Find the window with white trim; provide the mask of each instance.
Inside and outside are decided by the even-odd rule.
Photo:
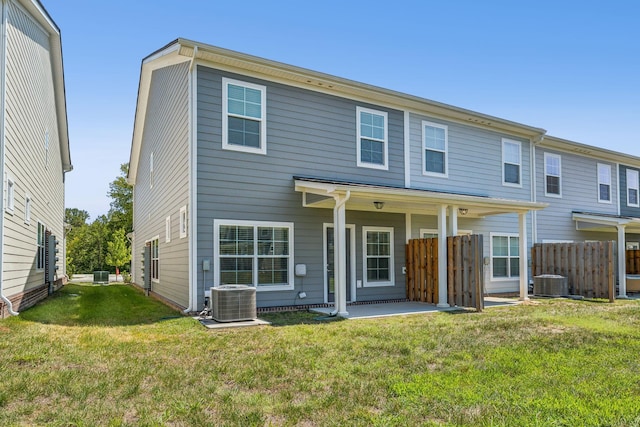
[[[423,137],[423,141],[424,145],[423,150],[423,174],[446,177],[448,174],[448,126],[437,124],[426,121],[422,121]]]
[[[545,187],[545,196],[557,197],[561,197],[561,156],[559,155],[548,153],[544,153],[544,165]]]
[[[15,206],[15,182],[11,177],[7,176],[6,183],[6,191],[5,206],[5,210],[10,213],[13,213]]]
[[[223,107],[222,128],[223,132],[222,139],[222,149],[233,150],[261,154],[266,154],[266,87],[261,85],[223,78],[222,83]]]
[[[601,203],[611,203],[611,185],[612,181],[611,172],[611,165],[598,163],[597,166],[598,190],[598,201]]]
[[[363,270],[364,286],[394,286],[394,231],[392,227],[363,227]]]
[[[626,244],[626,249],[629,250],[639,250],[640,248],[640,242],[635,242],[627,241]]]
[[[387,170],[388,168],[388,135],[387,126],[388,114],[385,112],[373,110],[361,107],[356,107],[357,121],[357,166]]]
[[[157,282],[159,281],[159,238],[157,237],[151,240],[151,261],[150,265],[151,271],[151,280]]]
[[[294,288],[293,267],[293,223],[239,221],[229,220],[214,220],[214,253],[215,271],[217,272],[216,285],[233,284],[242,284],[256,287],[259,291],[270,290],[290,290]]]
[[[171,216],[167,216],[165,222],[165,242],[168,243],[171,241]]]
[[[639,207],[639,174],[637,170],[628,169],[626,170],[627,186],[627,205],[634,207]]]
[[[438,238],[438,230],[436,229],[425,229],[421,228],[420,231],[420,238],[424,239],[429,238]],[[472,234],[472,230],[465,230],[459,229],[457,235],[459,236],[470,235]]]
[[[188,231],[188,230],[187,208],[188,207],[184,206],[180,208],[180,217],[179,215],[180,221],[180,238],[184,238],[187,237]]]
[[[24,220],[25,224],[30,224],[31,214],[31,197],[27,194],[25,194],[25,203]]]
[[[505,279],[519,277],[520,273],[519,237],[517,235],[505,234],[497,234],[491,233],[491,247],[492,269],[492,278]]]
[[[503,166],[502,170],[503,180],[503,185],[522,187],[521,176],[521,142],[504,139],[502,141],[502,156]]]
[[[43,223],[38,222],[37,227],[37,243],[36,266],[36,270],[43,270],[45,267],[45,249],[46,229]]]

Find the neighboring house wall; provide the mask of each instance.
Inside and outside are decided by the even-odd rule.
[[[640,183],[637,182],[633,183],[629,183],[627,179],[628,176],[632,176],[636,174],[640,177],[640,168],[636,168],[620,164],[619,169],[619,180],[620,184],[618,193],[620,198],[620,214],[623,216],[640,217],[640,202],[637,206],[633,206],[633,200],[629,201],[629,186],[636,189],[639,187]],[[628,173],[629,169],[633,173]]]
[[[536,177],[537,201],[549,203],[549,207],[536,213],[537,221],[537,242],[565,240],[570,241],[599,240],[612,240],[617,238],[616,234],[577,231],[575,222],[572,218],[572,212],[577,211],[616,215],[618,211],[618,181],[616,164],[589,157],[547,149],[542,147],[536,147]],[[545,153],[561,157],[561,196],[545,195]],[[598,163],[611,166],[611,203],[598,202]]]
[[[3,293],[9,296],[28,291],[45,283],[44,269],[37,269],[37,243],[38,223],[40,222],[55,235],[60,243],[59,249],[58,276],[62,275],[64,260],[62,253],[64,206],[64,181],[51,62],[49,35],[24,9],[13,2],[8,2],[8,20],[6,53],[5,174],[3,178],[5,207],[4,216],[4,239],[2,259],[3,271]],[[14,207],[11,211],[7,205],[7,179],[13,182]],[[26,217],[27,199],[30,199],[30,218]]]
[[[412,113],[410,117],[410,169],[410,183],[412,188],[417,188],[493,197],[524,200],[531,200],[530,179],[530,156],[529,141],[524,139],[467,125],[442,120]],[[425,171],[424,156],[424,123],[446,126],[448,136],[446,157],[447,161],[446,173],[442,175]],[[521,155],[521,185],[503,185],[503,139],[519,142]]]
[[[300,175],[399,186],[404,187],[403,113],[395,110],[229,73],[198,65],[198,162],[197,166],[198,280],[198,306],[202,305],[203,290],[217,283],[215,271],[208,271],[203,289],[202,261],[208,258],[214,266],[213,223],[215,219],[294,222],[294,264],[307,264],[307,277],[295,279],[295,289],[284,291],[259,291],[258,302],[260,306],[291,305],[304,284],[307,295],[306,303],[324,302],[323,287],[323,223],[333,223],[333,210],[303,208],[301,194],[294,192],[293,176]],[[267,144],[266,155],[222,149],[222,77],[266,86]],[[388,171],[357,166],[356,130],[356,107],[363,107],[384,112],[388,114]],[[401,267],[404,263],[404,215],[370,214],[348,211],[347,222],[356,224],[356,247],[361,251],[361,226],[393,226],[396,250],[395,286],[357,290],[360,297],[374,299],[405,297],[405,288]],[[357,278],[362,279],[361,255],[357,255]]]
[[[147,241],[158,238],[159,264],[158,280],[152,283],[152,290],[174,303],[183,306],[188,306],[189,266],[188,238],[180,236],[180,208],[185,207],[188,212],[189,194],[189,83],[188,75],[189,64],[185,62],[180,64],[159,69],[153,72],[141,153],[138,168],[137,179],[134,186],[134,238],[132,263],[135,283],[143,284],[140,267],[142,259],[141,253]],[[170,217],[170,239],[167,243],[166,229],[166,217]]]

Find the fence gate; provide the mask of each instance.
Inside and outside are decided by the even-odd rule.
[[[483,243],[481,235],[473,235],[469,236],[456,236],[447,238],[447,266],[447,298],[450,305],[456,305],[462,307],[473,307],[480,311],[484,308],[483,295],[484,284],[483,265]],[[411,301],[438,303],[438,238],[410,240],[406,247],[406,258],[407,274],[406,278],[407,298]]]

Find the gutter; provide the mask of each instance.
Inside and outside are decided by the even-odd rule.
[[[6,102],[6,75],[7,31],[7,3],[2,1],[2,20],[1,24],[2,30],[2,34],[0,44],[0,133],[0,175],[4,184],[5,164],[5,148],[6,116],[5,110]],[[2,254],[4,254],[4,198],[0,197],[0,262],[2,259]],[[19,313],[13,310],[12,302],[3,294],[2,286],[3,282],[3,260],[0,264],[0,299],[6,303],[9,314],[16,317]]]

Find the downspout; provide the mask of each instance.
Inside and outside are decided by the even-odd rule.
[[[335,267],[340,265],[340,261],[339,258],[344,258],[343,250],[346,248],[340,248],[337,237],[338,233],[340,232],[338,226],[338,212],[347,202],[350,198],[350,190],[348,190],[344,198],[341,201],[339,195],[334,196],[336,203],[333,214],[334,220],[334,276],[337,272]],[[339,311],[339,302],[338,298],[342,298],[342,289],[340,292],[335,294],[335,309],[328,316],[334,317],[338,315]],[[342,284],[342,281],[334,280],[336,284],[335,289],[337,291]],[[339,274],[343,275],[342,269],[339,269]],[[341,233],[345,233],[343,229]]]
[[[530,157],[531,171],[530,175],[531,183],[531,202],[537,202],[537,184],[536,161],[536,145],[542,142],[544,138],[544,134],[541,134],[531,139],[530,150]],[[537,242],[537,211],[533,210],[531,213],[532,245]]]
[[[197,163],[196,158],[197,146],[195,126],[195,122],[197,115],[197,99],[196,76],[197,70],[194,66],[198,52],[198,46],[194,46],[192,59],[191,59],[188,72],[189,86],[188,90],[190,95],[189,110],[190,121],[188,142],[189,146],[189,182],[188,227],[189,275],[189,306],[182,312],[187,314],[193,311],[197,311],[197,292],[198,282],[197,278],[198,274],[196,250],[197,228],[196,195]],[[203,280],[203,291],[206,285]]]
[[[4,183],[5,163],[5,153],[6,109],[6,76],[7,34],[7,4],[3,0],[2,5],[2,34],[0,52],[0,123],[0,177]],[[0,299],[6,303],[9,314],[16,317],[19,313],[13,310],[12,302],[3,294],[2,283],[3,285],[3,273],[4,263],[3,259],[4,249],[4,198],[0,196],[0,292]]]

